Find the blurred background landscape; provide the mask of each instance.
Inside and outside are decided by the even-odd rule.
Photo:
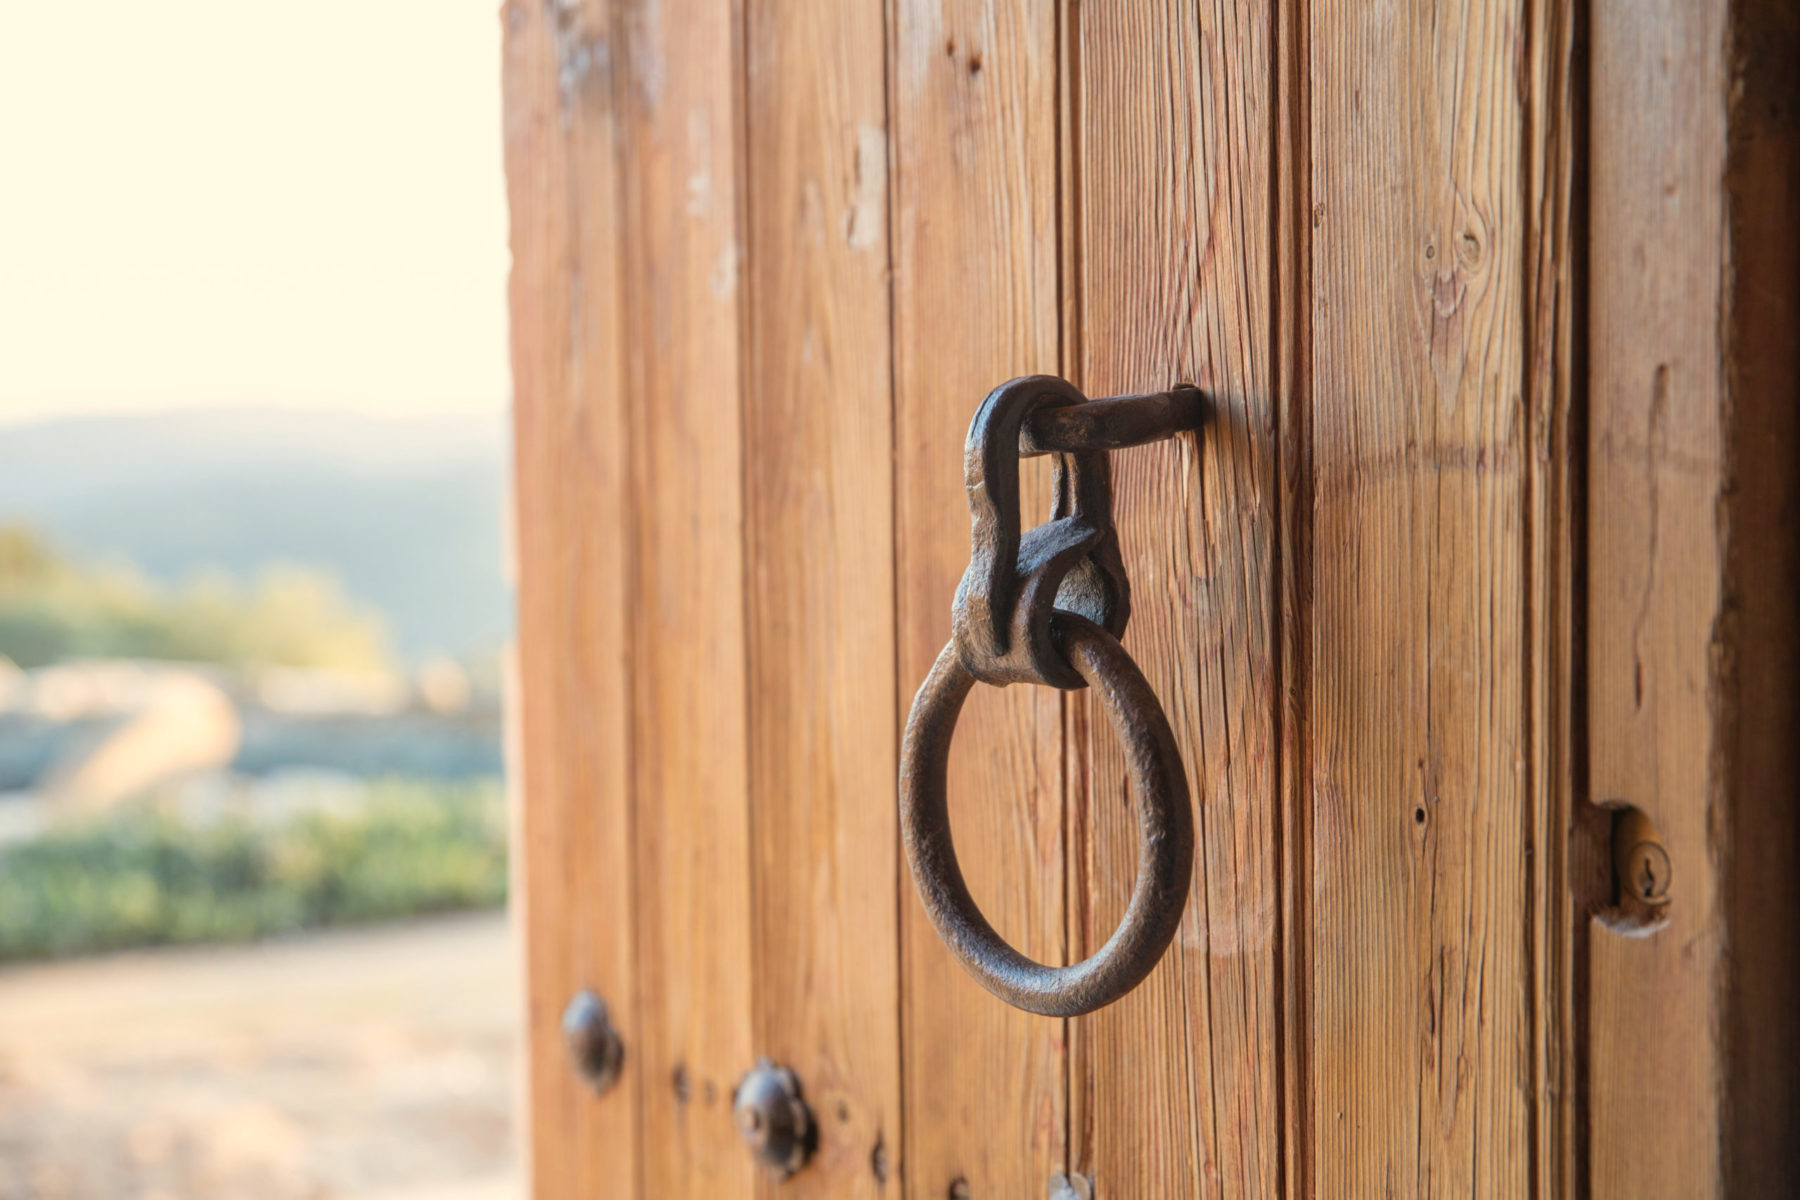
[[[505,670],[513,618],[506,562],[506,245],[500,158],[497,6],[482,0],[323,0],[298,10],[184,0],[154,6],[103,0],[10,12],[0,47],[0,149],[10,182],[0,199],[0,1199],[512,1200],[521,1195],[513,1119],[517,956],[506,920]]]
[[[172,941],[215,940],[447,908],[494,905],[504,897],[500,664],[510,620],[501,564],[502,433],[497,417],[383,418],[239,408],[44,420],[0,430],[0,854],[0,960]],[[408,839],[409,852],[358,864],[380,840]],[[190,867],[178,878],[148,868],[174,858]],[[244,864],[260,850],[269,860],[247,876]]]

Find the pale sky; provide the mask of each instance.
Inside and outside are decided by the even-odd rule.
[[[3,0],[0,19],[0,422],[60,412],[270,401],[388,413],[499,410],[508,400],[505,282],[508,261],[499,115],[499,0],[38,0]]]

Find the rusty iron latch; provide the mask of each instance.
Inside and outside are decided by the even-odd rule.
[[[972,523],[972,557],[953,601],[953,635],[916,696],[903,739],[899,785],[902,836],[917,891],[941,938],[980,984],[1014,1006],[1043,1015],[1068,1016],[1094,1011],[1131,991],[1158,962],[1178,928],[1191,879],[1194,834],[1185,770],[1161,704],[1120,641],[1129,616],[1130,591],[1113,524],[1108,452],[1198,429],[1206,418],[1207,398],[1196,388],[1089,401],[1074,385],[1053,376],[1029,376],[1004,383],[985,397],[972,422],[965,447],[965,478]],[[1125,917],[1105,946],[1083,962],[1055,968],[1030,960],[999,937],[970,895],[955,854],[947,812],[946,763],[960,708],[977,681],[997,686],[1028,682],[1070,690],[1092,685],[1126,753],[1140,819],[1138,875]],[[1054,455],[1054,502],[1049,522],[1021,532],[1018,459],[1043,452]]]

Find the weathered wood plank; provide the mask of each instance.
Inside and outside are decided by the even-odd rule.
[[[1273,832],[1280,885],[1278,920],[1279,1083],[1283,1129],[1279,1165],[1282,1196],[1306,1196],[1302,1181],[1312,1178],[1313,1144],[1310,1059],[1307,1054],[1311,892],[1310,813],[1310,690],[1312,637],[1313,479],[1311,459],[1312,247],[1310,17],[1307,3],[1274,5],[1275,37],[1273,225],[1272,397],[1278,420],[1276,522],[1278,549],[1278,602],[1275,689],[1280,704],[1278,758],[1280,795]]]
[[[969,525],[962,484],[962,445],[970,419],[987,389],[1015,375],[1057,371],[1059,364],[1057,173],[1057,9],[1047,0],[902,0],[892,6],[890,105],[894,170],[894,265],[899,677],[901,712],[950,634],[949,605],[969,553]],[[907,882],[902,899],[905,1195],[919,1199],[1040,1196],[1063,1161],[1066,1133],[1064,1023],[1014,1011],[978,987],[943,947]],[[977,689],[959,724],[948,773],[956,844],[971,890],[999,932],[1032,957],[1060,962],[1064,955],[1061,697],[1046,688]],[[1024,471],[1028,511],[1049,508],[1042,465]]]
[[[1311,1159],[1299,1195],[1526,1195],[1531,1145],[1528,814],[1524,459],[1524,142],[1519,82],[1524,6],[1511,0],[1466,0],[1452,5],[1318,0],[1310,10],[1312,250],[1310,457],[1312,472],[1307,778],[1310,793],[1307,1002]]]
[[[1134,610],[1125,642],[1163,701],[1189,767],[1198,810],[1195,876],[1182,933],[1156,973],[1123,1001],[1082,1020],[1072,1084],[1076,1165],[1104,1196],[1267,1196],[1279,1194],[1282,1129],[1278,1054],[1277,697],[1274,684],[1276,420],[1271,343],[1272,8],[1266,4],[1131,2],[1077,8],[1074,172],[1079,193],[1080,383],[1093,395],[1152,390],[1186,379],[1212,392],[1217,408],[1204,434],[1112,455],[1117,511]],[[1084,694],[1075,702],[1090,770],[1072,811],[1080,904],[1074,955],[1089,954],[1107,939],[1126,905],[1136,867],[1137,828],[1117,740]]]
[[[1526,471],[1526,521],[1529,820],[1526,851],[1531,873],[1527,925],[1533,1022],[1530,1066],[1533,1195],[1544,1197],[1578,1195],[1579,1153],[1576,968],[1584,899],[1593,889],[1571,886],[1599,864],[1594,841],[1577,831],[1580,728],[1577,577],[1580,552],[1582,424],[1577,366],[1581,334],[1576,211],[1581,202],[1578,39],[1584,34],[1574,6],[1555,0],[1530,0],[1527,31],[1526,294],[1525,395],[1529,443]]]
[[[1727,586],[1732,635],[1732,836],[1723,903],[1731,932],[1724,1020],[1728,1117],[1724,1146],[1726,1195],[1747,1197],[1800,1195],[1800,921],[1800,536],[1800,291],[1800,227],[1793,218],[1800,199],[1800,9],[1789,0],[1737,0],[1731,49],[1733,107],[1727,182],[1732,247],[1728,357],[1732,458]]]
[[[764,1183],[763,1195],[832,1198],[897,1196],[901,1131],[899,1040],[898,854],[891,796],[896,772],[892,411],[889,354],[885,12],[880,0],[806,6],[751,0],[747,14],[747,388],[745,414],[745,534],[748,557],[750,778],[754,841],[756,1048],[799,1072],[821,1134],[812,1164],[785,1184]]]
[[[534,1196],[550,1200],[600,1195],[635,1197],[637,1192],[637,1054],[628,1054],[621,1083],[597,1100],[580,1081],[569,1062],[560,1029],[561,1012],[575,991],[590,987],[605,999],[614,1023],[630,1038],[637,1024],[632,938],[633,882],[629,811],[627,513],[619,283],[616,127],[607,58],[609,6],[594,2],[558,10],[517,0],[504,7],[505,139],[514,264],[510,287],[513,339],[516,546],[519,612],[515,819],[516,907],[526,958],[528,1155]]]
[[[1590,294],[1589,619],[1590,796],[1597,804],[1631,804],[1651,817],[1669,853],[1673,884],[1665,924],[1647,936],[1626,936],[1602,920],[1591,939],[1591,1182],[1595,1198],[1709,1197],[1723,1194],[1718,1135],[1721,1080],[1715,1000],[1724,933],[1708,812],[1725,788],[1712,772],[1718,750],[1711,637],[1722,606],[1723,548],[1715,510],[1724,469],[1721,440],[1723,348],[1718,327],[1724,281],[1725,1],[1596,9],[1593,30]]]
[[[1603,912],[1592,933],[1590,1097],[1594,1197],[1784,1196],[1794,1191],[1795,803],[1796,562],[1794,545],[1796,236],[1793,232],[1796,19],[1789,6],[1750,1],[1657,2],[1622,10],[1602,6],[1594,12],[1592,92],[1590,566],[1589,644],[1591,792],[1596,803],[1637,807],[1654,823],[1669,857],[1669,903],[1648,922]]]
[[[614,68],[621,71],[622,188],[628,221],[624,272],[633,526],[633,796],[640,1021],[627,1051],[639,1057],[643,1195],[727,1199],[753,1195],[757,1171],[729,1117],[732,1088],[754,1061],[743,517],[744,438],[741,407],[742,89],[739,11],[732,0],[632,0],[624,5]],[[599,510],[590,520],[617,519]]]

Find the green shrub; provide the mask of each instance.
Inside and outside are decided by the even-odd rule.
[[[497,782],[458,785],[392,781],[373,787],[365,803],[350,811],[311,811],[269,828],[237,816],[202,825],[185,823],[167,814],[138,810],[77,828],[60,829],[0,852],[0,963],[158,944],[228,941],[432,912],[496,907],[505,900],[507,858],[502,792]]]
[[[199,575],[178,589],[159,584],[126,567],[86,564],[63,558],[31,530],[17,525],[0,525],[0,653],[22,668],[39,668],[71,657],[124,658],[213,662],[239,667],[269,665],[375,671],[390,665],[386,634],[379,614],[355,604],[331,576],[296,566],[270,567],[247,586],[221,573]]]

